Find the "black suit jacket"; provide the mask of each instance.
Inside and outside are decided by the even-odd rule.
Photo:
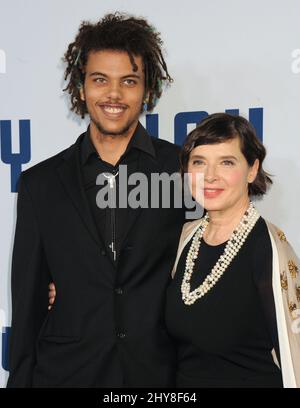
[[[174,350],[165,329],[163,315],[165,292],[176,253],[179,235],[184,219],[184,211],[180,209],[141,209],[131,210],[128,221],[128,228],[117,264],[113,264],[95,227],[82,184],[79,159],[81,136],[74,145],[55,156],[23,172],[20,179],[12,270],[12,325],[10,347],[10,374],[7,387],[141,387],[170,386],[174,385],[175,365]],[[146,154],[139,170],[150,177],[151,173],[172,172],[178,171],[178,159],[179,147],[162,140],[151,138],[156,158]],[[57,294],[53,308],[48,312],[48,283],[55,282]]]

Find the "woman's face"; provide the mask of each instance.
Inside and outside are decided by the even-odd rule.
[[[188,163],[188,173],[190,173],[190,184],[193,197],[196,200],[209,211],[222,211],[243,204],[248,201],[248,184],[254,181],[256,177],[259,164],[258,158],[255,162],[252,167],[249,166],[240,148],[240,139],[237,137],[218,144],[204,145],[198,146],[191,151]]]

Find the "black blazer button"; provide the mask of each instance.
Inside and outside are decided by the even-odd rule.
[[[123,292],[122,288],[119,287],[115,289],[115,293],[118,295],[122,295],[123,293]]]
[[[117,333],[117,337],[121,339],[124,339],[126,336],[126,334],[122,332],[121,333]]]
[[[106,256],[106,252],[103,248],[101,251],[101,255],[104,256]]]

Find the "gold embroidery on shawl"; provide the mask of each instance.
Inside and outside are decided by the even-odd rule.
[[[300,286],[296,285],[295,289],[296,291],[296,293],[297,301],[300,302]]]
[[[279,230],[278,229],[277,233],[280,240],[284,242],[288,242],[287,241],[286,237],[283,231]]]
[[[296,303],[295,303],[291,301],[289,303],[289,311],[292,313],[295,309],[296,311],[297,307]]]
[[[289,260],[288,263],[289,270],[292,277],[292,278],[296,278],[296,276],[298,272],[298,268],[294,262],[292,261],[294,260]]]
[[[285,290],[289,289],[288,288],[288,283],[286,273],[284,270],[282,274],[280,274],[281,280],[281,287]]]

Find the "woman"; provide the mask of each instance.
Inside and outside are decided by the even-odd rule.
[[[250,200],[250,196],[260,196],[266,193],[268,185],[273,183],[262,167],[266,152],[250,123],[242,117],[220,113],[208,116],[198,127],[189,134],[183,147],[181,156],[182,174],[188,172],[190,176],[192,195],[203,205],[207,212],[203,218],[184,225],[179,244],[176,262],[172,274],[173,279],[167,291],[166,314],[166,325],[177,347],[178,356],[177,387],[300,387],[300,284],[296,257],[282,232],[261,217]],[[55,299],[55,287],[51,283],[49,293],[50,309]],[[204,177],[202,187],[198,185],[199,175]]]
[[[300,387],[300,342],[299,317],[300,287],[296,259],[283,233],[262,218],[250,200],[250,196],[260,196],[266,193],[267,188],[272,182],[262,166],[265,155],[265,149],[256,136],[253,126],[242,117],[220,113],[208,116],[198,127],[189,134],[183,147],[181,157],[182,173],[189,173],[192,195],[207,209],[204,218],[184,224],[172,277],[174,278],[167,291],[166,318],[167,327],[177,346],[178,358],[177,387]],[[202,186],[197,185],[199,174],[203,176]]]

